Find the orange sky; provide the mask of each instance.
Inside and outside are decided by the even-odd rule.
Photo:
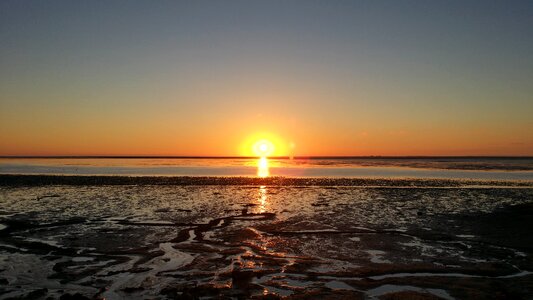
[[[531,155],[531,133],[523,130],[521,125],[507,124],[496,129],[475,124],[468,124],[469,130],[463,130],[466,124],[455,123],[444,126],[429,125],[425,128],[406,122],[400,126],[366,121],[362,115],[356,126],[333,122],[314,122],[303,117],[271,118],[265,115],[231,116],[227,118],[205,117],[197,123],[187,120],[173,119],[170,114],[150,122],[137,122],[136,118],[143,119],[143,115],[124,117],[116,119],[111,116],[105,118],[100,115],[96,123],[90,116],[83,116],[65,123],[55,121],[58,114],[49,113],[46,118],[13,122],[19,124],[15,131],[0,131],[0,155],[172,155],[215,156],[253,155],[252,146],[258,140],[267,139],[273,142],[276,148],[272,155],[290,155],[291,144],[295,145],[292,155],[301,156],[324,155],[426,155]],[[513,132],[512,136],[507,134]]]
[[[400,2],[382,3],[349,1],[340,3],[299,1],[237,1],[226,3],[129,3],[125,5],[101,5],[72,2],[64,3],[16,2],[0,3],[0,38],[0,155],[156,155],[221,156],[253,155],[251,147],[255,140],[267,137],[276,145],[275,155],[307,156],[430,155],[533,155],[533,24],[528,3],[480,5],[473,3],[413,3],[407,6]]]

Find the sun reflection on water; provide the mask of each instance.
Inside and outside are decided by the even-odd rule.
[[[264,178],[269,176],[269,168],[268,161],[267,157],[261,157],[258,161],[257,165],[258,169],[257,174],[258,177]]]

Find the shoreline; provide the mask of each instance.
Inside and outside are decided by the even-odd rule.
[[[135,176],[113,175],[44,175],[30,174],[26,175],[0,174],[0,186],[33,186],[66,185],[76,186],[89,185],[99,186],[110,185],[174,185],[178,186],[197,185],[213,185],[232,186],[237,185],[260,186],[338,186],[365,187],[404,187],[408,188],[425,187],[516,187],[533,188],[533,180],[496,180],[462,179],[434,179],[412,178],[349,178],[313,177],[309,178],[299,177],[269,177],[265,178],[251,177],[181,176]]]

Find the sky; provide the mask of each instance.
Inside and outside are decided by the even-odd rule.
[[[29,1],[7,0],[0,2],[0,155],[172,155],[219,156],[252,155],[252,146],[257,140],[268,139],[275,145],[274,155],[319,156],[380,155],[533,155],[533,1],[254,1]]]

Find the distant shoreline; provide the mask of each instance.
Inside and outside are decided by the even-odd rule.
[[[71,156],[67,155],[49,156],[34,156],[30,155],[28,156],[22,155],[20,156],[0,156],[0,159],[256,159],[260,157],[256,156],[157,156],[143,155],[137,156],[119,155],[115,156],[111,155],[91,155]],[[292,159],[533,159],[533,156],[490,156],[477,155],[473,156],[296,156]],[[271,159],[290,159],[290,156],[272,156]]]
[[[127,176],[105,175],[18,175],[0,174],[0,187],[25,186],[70,185],[76,186],[91,185],[101,186],[108,185],[165,185],[188,186],[192,185],[251,186],[339,186],[366,187],[387,187],[408,188],[431,187],[441,188],[446,187],[454,188],[461,187],[481,187],[485,188],[496,187],[520,187],[533,188],[533,181],[523,180],[483,180],[461,179],[425,179],[403,178],[309,178],[275,177],[260,178],[256,177],[230,177],[200,176],[196,177],[188,176]]]

